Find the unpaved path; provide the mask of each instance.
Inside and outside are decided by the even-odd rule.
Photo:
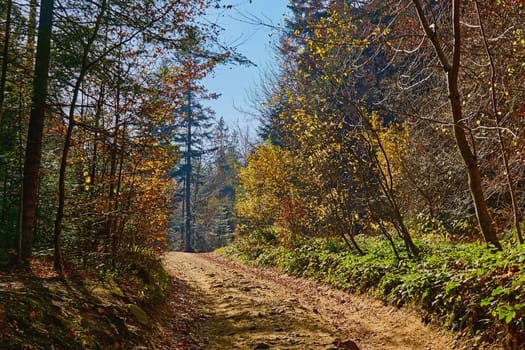
[[[174,252],[167,254],[164,259],[165,265],[170,273],[190,286],[196,292],[207,318],[199,327],[205,344],[203,349],[353,349],[351,340],[361,349],[386,350],[390,349],[439,350],[454,349],[454,342],[450,335],[442,334],[421,322],[417,316],[405,311],[383,306],[381,303],[343,293],[315,283],[281,275],[273,271],[254,268],[235,263],[212,254],[193,254]]]

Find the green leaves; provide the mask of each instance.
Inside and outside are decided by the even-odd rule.
[[[511,323],[516,317],[517,313],[516,314],[516,310],[513,306],[509,305],[504,305],[497,307],[493,312],[492,310],[492,315],[497,317],[497,319],[501,321],[502,319],[507,324]]]

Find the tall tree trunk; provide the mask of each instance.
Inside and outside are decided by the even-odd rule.
[[[125,153],[125,141],[127,129],[127,124],[125,121],[122,127],[121,144],[121,148],[119,156],[118,173],[116,187],[116,198],[114,210],[117,215],[114,226],[115,235],[117,236],[117,243],[122,239],[124,230],[126,219],[123,214],[123,207],[125,203],[120,203],[122,202],[120,196],[122,184],[123,176],[124,162],[126,154]]]
[[[120,96],[121,92],[120,87],[121,76],[119,75],[117,79],[116,96],[115,117],[113,127],[113,138],[111,146],[110,165],[110,182],[108,200],[109,217],[107,222],[107,226],[106,230],[108,235],[111,239],[111,260],[112,268],[116,269],[117,250],[118,240],[117,233],[115,229],[116,213],[116,209],[118,205],[117,184],[116,180],[117,164],[117,157],[120,117]]]
[[[62,256],[61,243],[62,223],[64,214],[65,198],[65,178],[67,166],[67,161],[71,142],[71,138],[75,124],[74,113],[74,108],[80,87],[81,80],[77,78],[77,83],[75,86],[74,96],[69,115],[68,126],[65,137],[60,166],[58,188],[59,194],[57,212],[55,217],[54,232],[54,266],[56,271],[61,272],[62,270]]]
[[[48,76],[50,60],[50,50],[53,14],[54,0],[42,0],[40,10],[40,19],[38,33],[38,38],[35,67],[35,73],[33,83],[32,104],[28,129],[28,133],[24,165],[22,200],[21,219],[20,238],[18,255],[20,264],[27,265],[32,254],[32,249],[33,233],[35,225],[37,194],[39,179],[46,102],[48,87]]]
[[[191,245],[191,181],[192,165],[191,161],[192,131],[192,115],[191,94],[191,90],[189,90],[187,96],[187,122],[186,155],[186,162],[185,191],[185,207],[186,211],[185,220],[185,236],[186,234],[185,251],[188,252],[192,252],[194,251]]]
[[[201,243],[203,238],[202,235],[202,230],[197,225],[197,220],[196,215],[197,211],[197,207],[199,207],[198,198],[200,189],[199,182],[201,168],[202,164],[201,162],[202,160],[200,156],[192,161],[192,175],[194,184],[193,191],[193,197],[191,209],[191,213],[193,213],[191,223],[193,231],[192,232],[194,238],[194,242],[198,250],[202,250],[203,248]]]
[[[8,60],[9,46],[10,42],[11,20],[12,0],[7,0],[7,9],[5,25],[4,42],[2,56],[2,64],[0,78],[0,125],[2,125],[3,115],[3,109],[5,93],[5,89],[7,77]]]
[[[181,231],[181,247],[182,249],[182,245],[185,241],[185,195],[183,195],[182,198],[181,213],[180,229]],[[186,179],[182,179],[183,183],[185,180]],[[184,183],[184,189],[186,188]]]
[[[454,42],[452,62],[451,63],[447,57],[436,34],[430,25],[419,0],[413,0],[421,25],[427,35],[431,41],[437,56],[443,67],[446,73],[448,90],[453,122],[453,127],[456,144],[461,155],[467,171],[469,186],[477,218],[483,237],[488,244],[493,245],[496,249],[501,250],[502,248],[497,236],[496,229],[492,220],[484,193],[478,161],[468,141],[463,125],[463,114],[459,89],[459,75],[461,55],[461,31],[460,16],[461,0],[453,0],[452,5],[452,15]]]

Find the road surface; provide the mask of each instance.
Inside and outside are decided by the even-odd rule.
[[[189,286],[198,300],[198,307],[205,316],[198,326],[202,349],[329,349],[418,350],[443,350],[455,348],[452,336],[441,332],[421,322],[418,316],[407,311],[385,306],[379,302],[362,297],[346,294],[316,283],[286,276],[274,271],[255,268],[236,263],[211,254],[171,252],[165,255],[164,263],[169,273]]]

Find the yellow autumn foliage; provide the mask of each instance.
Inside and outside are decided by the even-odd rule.
[[[403,124],[390,123],[386,124],[375,112],[370,115],[370,122],[371,126],[368,137],[375,150],[377,161],[378,170],[385,174],[385,180],[388,186],[394,189],[398,186],[404,176],[405,168],[403,164],[409,155],[409,146],[408,141],[410,138],[409,129]]]
[[[240,221],[246,223],[248,230],[254,230],[264,228],[271,226],[279,215],[283,199],[292,196],[294,189],[292,185],[294,171],[298,168],[294,165],[295,161],[290,152],[277,146],[268,143],[258,147],[254,152],[247,157],[247,166],[239,170],[239,188],[237,196],[236,210]]]

